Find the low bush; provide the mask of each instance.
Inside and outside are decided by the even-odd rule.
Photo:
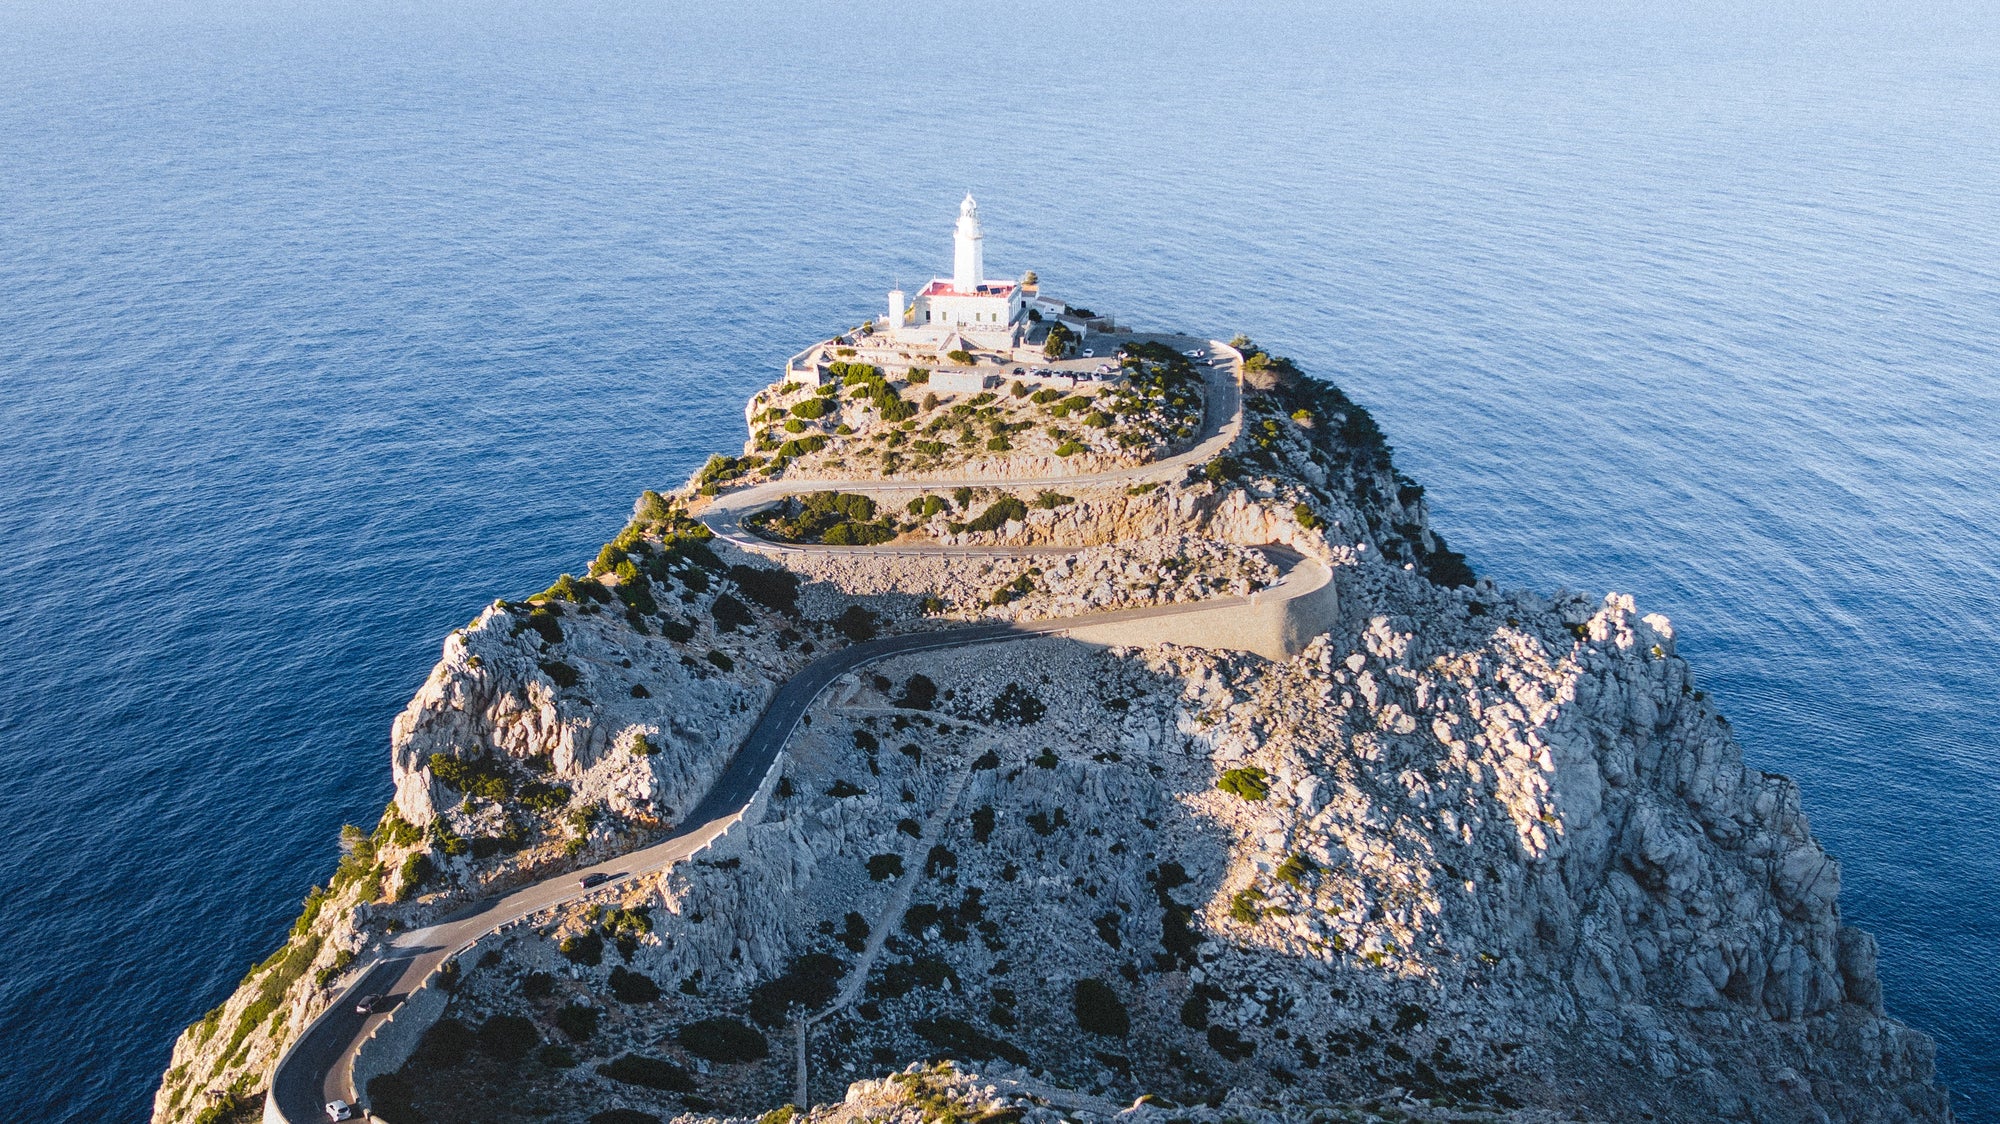
[[[1252,886],[1233,895],[1230,903],[1229,912],[1232,920],[1245,925],[1255,925],[1261,920],[1262,912],[1261,904],[1268,897],[1261,891]]]
[[[795,419],[816,420],[825,416],[829,411],[829,404],[826,398],[815,396],[796,404],[791,407],[789,412]]]
[[[1105,981],[1094,977],[1077,980],[1073,994],[1073,1010],[1079,1027],[1087,1032],[1110,1037],[1125,1037],[1131,1028],[1127,1009],[1118,995]]]
[[[1073,440],[1068,440],[1061,443],[1054,451],[1058,457],[1067,458],[1082,452],[1086,451],[1086,446]]]
[[[753,623],[754,619],[745,605],[732,595],[724,593],[717,596],[711,606],[711,614],[719,631],[732,632],[740,628],[746,627]]]
[[[597,1031],[601,1014],[596,1008],[572,1003],[564,1006],[557,1011],[554,1020],[558,1030],[573,1041],[580,1042],[588,1041]]]
[[[1303,889],[1305,877],[1316,869],[1316,863],[1301,853],[1292,853],[1274,871],[1274,877],[1296,889]]]
[[[491,800],[497,802],[505,800],[511,792],[511,786],[504,769],[497,760],[486,756],[470,759],[461,758],[442,753],[433,753],[428,761],[433,778],[445,786],[468,796]]]
[[[963,366],[974,366],[977,362],[976,357],[970,352],[964,349],[953,349],[947,353],[947,357],[955,364]]]
[[[798,612],[797,600],[800,584],[797,574],[781,568],[764,568],[738,564],[730,567],[727,574],[746,598],[770,610],[790,615]]]
[[[725,1016],[701,1020],[681,1027],[677,1033],[677,1040],[684,1049],[696,1056],[712,1062],[727,1064],[743,1063],[759,1060],[769,1055],[768,1041],[756,1028]]]
[[[981,1060],[1002,1059],[1019,1066],[1030,1065],[1030,1059],[1026,1052],[1010,1043],[988,1034],[962,1019],[950,1017],[916,1019],[909,1025],[915,1033],[950,1056]],[[951,1119],[960,1118],[954,1113]]]
[[[1270,776],[1264,769],[1254,766],[1246,766],[1228,770],[1221,774],[1216,786],[1221,790],[1235,795],[1247,801],[1260,802],[1267,799],[1270,789]]]
[[[877,634],[878,628],[877,619],[874,613],[858,605],[850,605],[833,622],[835,629],[852,642],[858,643],[872,638]]]
[[[625,1004],[636,1004],[649,1003],[658,999],[661,993],[660,989],[653,979],[641,973],[630,971],[621,966],[613,968],[609,978],[609,986],[614,998]]]
[[[562,956],[573,963],[591,966],[601,964],[603,947],[603,938],[593,931],[564,938],[559,942],[558,949]]]
[[[539,667],[560,688],[575,687],[580,681],[580,674],[576,668],[560,660],[549,660],[539,662]]]
[[[705,657],[708,662],[723,672],[733,671],[734,661],[730,656],[718,650],[710,650]]]
[[[956,972],[943,960],[925,957],[911,961],[892,963],[883,968],[880,975],[869,982],[866,992],[872,997],[880,999],[898,998],[918,989],[934,990],[945,986],[948,981],[956,985],[958,978]]]
[[[781,1026],[794,1007],[814,1012],[830,1003],[837,993],[839,983],[849,966],[831,954],[811,953],[792,959],[784,973],[753,988],[750,993],[750,1014],[753,1020],[766,1026]],[[851,935],[856,921],[860,922],[861,940],[865,942],[868,929],[865,920],[851,913],[848,928]]]
[[[997,724],[1029,725],[1039,721],[1046,712],[1046,705],[1036,696],[1015,682],[1010,682],[997,694],[989,705],[989,714],[992,721]]]
[[[897,706],[910,709],[932,710],[937,700],[938,689],[934,681],[920,673],[909,676],[895,702]]]
[[[1027,508],[1024,502],[1012,496],[1003,496],[988,506],[986,510],[966,524],[966,530],[977,532],[990,532],[998,530],[1010,521],[1024,521],[1027,515]]]
[[[697,1087],[692,1075],[683,1067],[664,1059],[632,1054],[624,1054],[609,1062],[598,1065],[595,1072],[614,1081],[671,1092],[686,1093],[695,1091]]]
[[[520,1016],[503,1014],[490,1017],[482,1025],[478,1033],[478,1044],[482,1052],[503,1062],[515,1063],[523,1060],[541,1043],[532,1021]]]
[[[887,881],[901,876],[904,872],[904,863],[900,854],[890,853],[873,855],[867,862],[867,869],[872,881]]]
[[[838,799],[866,795],[866,790],[843,778],[835,781],[826,791],[827,796]]]
[[[569,1069],[579,1064],[575,1053],[570,1047],[559,1044],[550,1044],[542,1047],[537,1053],[537,1062],[550,1069]]]
[[[478,1035],[462,1021],[446,1016],[438,1021],[424,1037],[412,1060],[419,1069],[454,1069],[464,1062],[478,1041]]]

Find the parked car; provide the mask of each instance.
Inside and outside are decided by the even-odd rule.
[[[610,875],[600,872],[595,872],[582,876],[580,880],[581,888],[587,889],[603,883],[610,879]]]
[[[362,997],[356,1003],[356,1012],[363,1015],[368,1015],[387,1009],[391,1005],[387,996],[380,994],[370,994]]]
[[[1083,356],[1087,358],[1094,357],[1095,355],[1094,349],[1085,349],[1082,353]]]
[[[354,1116],[353,1107],[343,1100],[337,1099],[325,1104],[325,1111],[330,1120],[335,1122],[353,1120]]]

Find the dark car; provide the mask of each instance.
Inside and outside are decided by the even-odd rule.
[[[380,994],[371,994],[361,997],[356,1003],[356,1012],[365,1015],[376,1013],[386,1009],[391,1005],[387,996]]]
[[[610,875],[600,872],[583,875],[580,880],[580,887],[587,889],[602,884],[610,879]]]

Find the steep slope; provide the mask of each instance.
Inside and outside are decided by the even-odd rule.
[[[286,1016],[254,1024],[241,1041],[278,1043],[332,994],[332,952],[486,893],[655,836],[707,785],[775,685],[817,653],[873,631],[939,628],[974,617],[1044,618],[1256,588],[1273,577],[1261,548],[1276,543],[1334,566],[1341,623],[1286,661],[1200,647],[1104,648],[1057,637],[898,657],[837,682],[790,743],[769,809],[696,860],[483,942],[417,1057],[369,1092],[387,1120],[658,1119],[684,1112],[762,1113],[797,1097],[799,1016],[807,1016],[807,1098],[839,1100],[848,1082],[944,1056],[981,1067],[995,1092],[933,1069],[854,1087],[852,1104],[966,1118],[1104,1117],[1146,1093],[1190,1109],[1132,1108],[1133,1119],[1303,1119],[1317,1112],[1417,1112],[1412,1102],[1524,1119],[1948,1120],[1926,1038],[1883,1016],[1872,939],[1840,923],[1838,864],[1814,842],[1790,781],[1754,771],[1675,649],[1673,626],[1624,598],[1496,591],[1445,545],[1366,412],[1282,360],[1247,347],[1244,429],[1235,449],[1173,483],[1026,491],[996,520],[1005,486],[918,498],[890,529],[901,546],[1064,548],[1065,554],[887,556],[868,550],[790,554],[779,572],[705,540],[697,496],[648,497],[584,582],[569,578],[530,603],[498,603],[460,634],[395,729],[396,802],[370,851],[284,954],[331,971],[285,984]],[[183,1040],[156,1119],[176,1118],[269,1052],[213,1048],[196,1027]],[[274,976],[226,1004],[216,1023],[242,1027]],[[853,1106],[816,1109],[813,1119],[854,1119]]]

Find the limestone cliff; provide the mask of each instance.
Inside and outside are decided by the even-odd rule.
[[[1838,863],[1813,840],[1796,785],[1753,768],[1675,646],[1674,626],[1623,596],[1531,595],[1479,581],[1430,526],[1421,487],[1399,475],[1367,412],[1282,361],[1248,348],[1243,434],[1230,452],[1168,483],[1023,490],[1012,517],[978,520],[1010,495],[1003,482],[913,503],[899,522],[848,509],[902,545],[1064,547],[1060,556],[793,554],[776,570],[704,539],[698,491],[647,499],[592,570],[525,602],[498,603],[446,642],[444,658],[393,730],[396,801],[365,861],[300,933],[326,947],[359,948],[370,932],[658,835],[707,787],[777,684],[823,652],[878,631],[941,629],[973,618],[1054,619],[1095,608],[1197,601],[1268,585],[1273,544],[1333,566],[1341,620],[1286,661],[1194,646],[1107,648],[1055,637],[899,656],[836,681],[788,742],[770,806],[692,862],[490,939],[412,1063],[369,1090],[373,1109],[389,1120],[556,1119],[621,1124],[708,1113],[796,1120],[1382,1119],[1902,1121],[1950,1119],[1925,1037],[1884,1016],[1872,939],[1840,922]],[[183,1041],[155,1118],[174,1119],[269,1054],[211,1047],[196,1026]],[[276,1044],[330,994],[339,967],[285,984],[286,1018],[255,1022],[243,1040]],[[255,975],[215,1022],[240,1028],[261,991]],[[810,1108],[793,1113],[802,1015]]]

